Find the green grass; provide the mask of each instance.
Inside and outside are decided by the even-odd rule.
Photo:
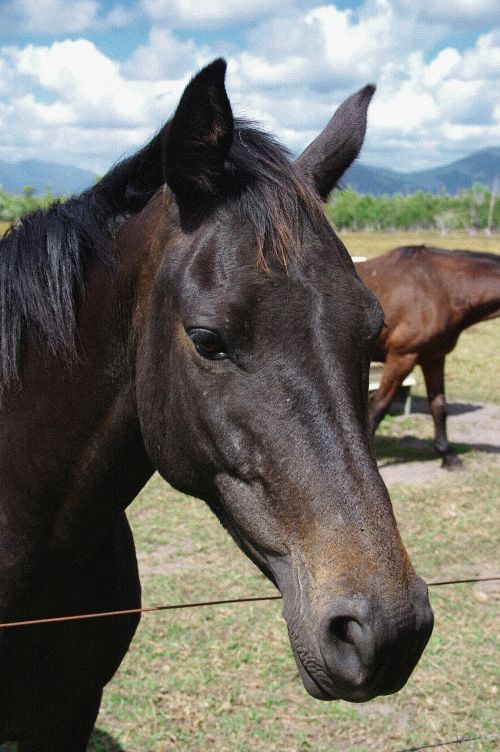
[[[460,337],[457,346],[447,357],[445,363],[446,392],[449,401],[458,401],[465,397],[472,401],[478,401],[500,403],[500,318],[494,320],[480,323],[464,331]]]
[[[431,741],[494,733],[498,713],[495,657],[495,620],[498,616],[498,592],[491,590],[478,599],[478,586],[465,585],[433,589],[431,595],[436,614],[436,627],[431,643],[408,685],[398,695],[382,698],[358,707],[344,703],[320,703],[306,696],[291,656],[279,602],[233,605],[144,616],[132,649],[106,691],[98,727],[116,739],[127,752],[179,750],[307,750],[328,751],[397,750]],[[140,554],[145,604],[170,603],[240,595],[273,593],[273,588],[243,556],[202,503],[176,493],[156,476],[135,502],[130,513]],[[470,452],[465,455],[466,471],[459,475],[448,475],[430,488],[399,486],[391,493],[402,533],[417,570],[429,580],[485,573],[495,568],[495,503],[500,487],[493,461]],[[463,749],[493,751],[495,742],[473,742]]]

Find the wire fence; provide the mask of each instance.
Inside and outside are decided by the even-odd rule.
[[[177,604],[172,604],[101,612],[26,620],[0,623],[0,629],[41,625],[64,622],[78,621],[88,619],[112,617],[140,614],[171,610],[198,608],[211,606],[274,600],[279,600],[283,597],[280,594],[265,596],[252,596]],[[500,580],[500,574],[496,576],[436,581],[427,582],[428,587],[496,581]]]
[[[419,752],[430,749],[464,744],[476,741],[490,741],[500,739],[500,733],[481,736],[473,736],[475,737],[468,736],[457,739],[432,743],[421,746],[406,748],[397,751],[399,752]]]
[[[40,619],[1,623],[0,629],[13,628],[97,618],[112,617],[172,610],[189,609],[212,606],[279,600],[283,597],[279,594],[263,596],[249,596],[236,598],[216,599],[208,601],[164,605],[105,612],[45,618]],[[479,736],[465,736],[451,740],[430,743],[420,746],[408,747],[396,752],[422,752],[426,750],[461,745],[479,741],[493,741],[500,740],[500,733]],[[427,582],[428,587],[446,586],[473,583],[500,581],[500,574],[487,577],[464,578],[433,581]]]

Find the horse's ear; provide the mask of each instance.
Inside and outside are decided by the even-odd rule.
[[[317,191],[323,200],[327,199],[328,195],[343,174],[358,155],[363,144],[366,128],[368,106],[375,90],[374,85],[368,85],[351,96],[341,104],[324,130],[305,150],[297,159],[296,163],[302,173],[307,179],[312,180]]]
[[[175,194],[181,208],[194,206],[217,194],[223,175],[224,162],[232,142],[234,126],[232,112],[224,84],[226,65],[225,60],[217,59],[203,69],[193,78],[184,91],[176,111],[166,130],[164,165],[166,181]]]

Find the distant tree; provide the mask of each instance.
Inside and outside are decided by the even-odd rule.
[[[326,208],[327,216],[338,229],[362,230],[388,230],[437,229],[444,233],[455,230],[477,231],[489,227],[493,230],[500,229],[500,203],[492,202],[490,191],[482,185],[476,185],[453,196],[442,192],[438,195],[421,191],[407,195],[398,194],[375,196],[370,194],[358,195],[351,187],[334,193]]]
[[[37,197],[32,186],[25,186],[22,194],[12,194],[0,189],[0,221],[14,222],[27,214],[42,208],[45,208],[58,199],[52,194],[47,192],[44,196]]]

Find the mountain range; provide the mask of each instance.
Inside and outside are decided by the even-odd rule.
[[[497,191],[500,190],[500,147],[493,147],[478,151],[466,157],[448,164],[424,171],[402,172],[375,167],[355,162],[344,175],[341,181],[342,187],[350,186],[359,194],[371,193],[375,195],[399,193],[409,194],[421,191],[437,193],[442,190],[454,196],[459,190],[469,188],[478,182],[491,189],[496,180],[498,184]]]
[[[0,160],[0,188],[10,193],[22,193],[25,186],[31,186],[35,191],[36,196],[50,192],[57,196],[76,194],[89,187],[95,182],[96,175],[92,172],[68,165],[34,160],[25,160],[14,163]]]
[[[500,187],[500,147],[493,147],[478,151],[464,158],[446,165],[424,171],[400,172],[367,165],[360,162],[354,163],[342,178],[341,186],[345,187],[350,186],[359,193],[370,193],[375,195],[399,193],[408,194],[419,190],[436,193],[442,190],[450,194],[454,194],[461,189],[466,189],[478,182],[490,188],[497,178]],[[12,193],[22,193],[24,186],[32,186],[38,196],[48,191],[58,195],[68,195],[80,192],[94,183],[96,176],[91,172],[72,166],[32,160],[28,160],[12,163],[0,160],[0,188]]]

